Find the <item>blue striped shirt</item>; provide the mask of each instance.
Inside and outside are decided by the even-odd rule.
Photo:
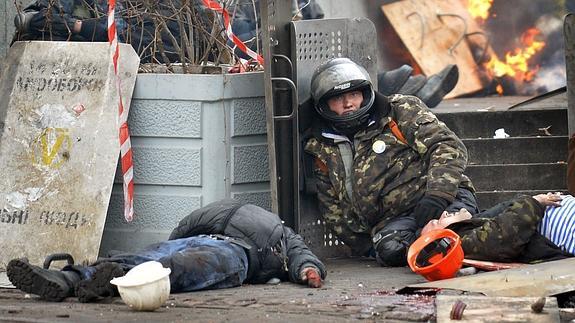
[[[575,197],[568,195],[564,195],[561,203],[561,207],[548,207],[546,208],[544,217],[538,227],[538,231],[544,236],[550,240],[556,245],[565,251],[575,255]]]

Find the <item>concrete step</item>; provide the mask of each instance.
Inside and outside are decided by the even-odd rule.
[[[511,164],[544,163],[554,163],[562,161],[566,161],[568,136],[548,136],[546,137],[514,137],[502,139],[464,139],[463,141],[468,150],[469,158],[469,165]]]
[[[566,163],[541,163],[539,164],[506,164],[484,165],[472,165],[467,168],[465,172],[471,179],[477,191],[494,191],[549,190],[553,190],[566,187]]]
[[[517,196],[522,195],[534,196],[535,195],[550,192],[563,192],[565,189],[551,189],[549,190],[534,190],[512,191],[480,191],[476,193],[480,209],[483,210],[487,209],[497,204],[511,199]]]
[[[539,110],[520,110],[498,111],[472,111],[443,113],[437,112],[436,116],[461,138],[492,138],[495,131],[500,128],[504,128],[509,135],[513,137],[535,136],[541,134],[540,128],[545,128],[551,126],[548,131],[554,136],[563,136],[568,134],[567,125],[567,109],[563,107],[558,107]]]

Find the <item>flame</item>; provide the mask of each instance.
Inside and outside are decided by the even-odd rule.
[[[492,6],[493,0],[468,0],[468,8],[467,8],[471,16],[475,19],[480,18],[481,20],[485,20],[488,18],[489,14],[489,10]]]
[[[499,95],[503,95],[503,88],[501,84],[498,84],[496,87],[496,91]]]
[[[499,60],[495,55],[491,59],[486,65],[487,70],[491,72],[492,76],[497,77],[502,77],[506,75],[514,78],[518,81],[531,81],[538,70],[538,66],[530,69],[529,62],[530,59],[545,46],[545,42],[535,40],[536,36],[541,32],[535,28],[530,28],[521,36],[522,48],[517,48],[512,52],[507,52],[505,56],[505,62]]]

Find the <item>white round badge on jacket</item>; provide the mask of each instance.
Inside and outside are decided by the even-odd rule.
[[[386,146],[385,142],[381,140],[376,140],[372,145],[372,149],[375,153],[380,154],[384,152],[386,148]]]

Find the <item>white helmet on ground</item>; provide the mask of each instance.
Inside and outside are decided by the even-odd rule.
[[[122,299],[128,306],[134,310],[143,311],[152,311],[160,307],[168,299],[170,292],[170,283],[169,276],[172,271],[168,268],[164,268],[161,263],[154,261],[149,261],[133,267],[125,276],[112,279],[110,283],[116,285]]]

